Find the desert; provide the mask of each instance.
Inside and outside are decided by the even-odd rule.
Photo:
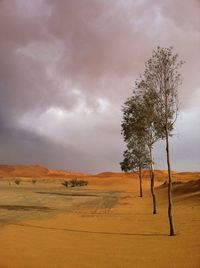
[[[0,0],[0,268],[200,268],[200,89],[200,0],[183,1],[163,0],[108,0]]]
[[[105,172],[95,175],[84,174],[64,171],[56,172],[40,166],[0,166],[1,179],[0,184],[0,234],[1,240],[0,267],[167,267],[199,267],[200,259],[199,253],[200,247],[200,220],[199,216],[200,202],[200,172],[177,173],[173,170],[174,183],[173,190],[176,236],[170,237],[168,233],[168,224],[166,212],[167,206],[167,187],[165,183],[166,171],[155,171],[156,187],[156,193],[158,201],[158,215],[152,215],[152,204],[150,192],[150,184],[148,173],[144,174],[143,184],[144,194],[143,198],[139,198],[139,184],[137,174],[132,174]],[[63,180],[76,177],[87,178],[89,184],[83,187],[66,188],[61,184]],[[14,179],[16,175],[22,179],[19,185],[15,184]],[[33,185],[32,180],[35,173],[37,182]]]

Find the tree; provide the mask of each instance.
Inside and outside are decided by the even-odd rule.
[[[156,51],[154,49],[152,57],[148,61],[145,66],[144,79],[145,86],[147,90],[155,92],[157,118],[155,123],[156,129],[159,134],[166,142],[166,154],[168,170],[168,215],[170,231],[170,236],[175,235],[173,218],[172,201],[172,179],[170,163],[170,158],[169,137],[174,127],[175,122],[177,117],[178,107],[178,93],[177,89],[181,82],[181,77],[179,71],[180,68],[184,62],[178,59],[178,54],[173,54],[173,47],[167,48],[162,48],[158,47]]]
[[[149,161],[147,148],[145,148],[145,146],[143,142],[140,141],[142,140],[138,140],[138,137],[133,137],[133,138],[129,143],[127,146],[129,148],[124,152],[123,157],[124,155],[124,160],[120,163],[121,167],[122,170],[126,172],[133,172],[138,171],[139,181],[140,197],[143,197],[142,180],[142,170],[147,168],[149,165]]]
[[[131,171],[131,172],[138,171],[139,178],[140,184],[140,197],[144,196],[143,195],[142,186],[142,170],[148,167],[150,163],[149,155],[146,144],[145,127],[143,123],[144,121],[144,113],[142,112],[143,108],[142,97],[139,93],[134,92],[134,95],[126,101],[123,107],[122,135],[124,136],[124,140],[127,144],[127,150],[123,153],[124,159],[120,164],[122,170],[126,172]]]
[[[156,202],[156,198],[154,188],[154,183],[153,152],[152,154],[154,144],[160,137],[155,127],[156,116],[155,103],[156,100],[154,91],[147,90],[145,80],[141,79],[136,81],[135,85],[135,89],[133,92],[133,96],[126,101],[123,109],[124,115],[122,125],[123,132],[125,141],[128,142],[132,137],[134,135],[141,138],[144,145],[145,154],[149,154],[148,159],[149,167],[150,171],[151,187],[151,191],[153,203],[153,214],[157,214]],[[146,146],[148,147],[149,152],[147,151]]]

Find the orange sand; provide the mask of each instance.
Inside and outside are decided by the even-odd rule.
[[[151,198],[149,190],[149,180],[145,179],[143,183],[144,191],[144,198],[138,198],[138,179],[132,179],[128,176],[112,174],[109,178],[102,176],[90,178],[89,190],[121,191],[121,197],[117,205],[108,211],[103,209],[85,208],[78,207],[73,212],[61,214],[49,219],[26,221],[18,224],[8,225],[0,229],[1,246],[0,255],[0,268],[14,267],[19,268],[25,267],[29,268],[34,267],[40,268],[49,267],[62,267],[77,268],[81,267],[104,268],[110,267],[117,268],[138,268],[142,267],[165,268],[200,268],[200,216],[199,212],[200,204],[200,184],[198,180],[184,184],[180,184],[174,187],[174,206],[176,237],[168,237],[167,200],[166,187],[162,186],[156,190],[158,203],[158,215],[151,215]],[[155,184],[159,185],[160,181]]]

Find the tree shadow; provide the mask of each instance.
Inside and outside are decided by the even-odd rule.
[[[91,194],[75,193],[66,193],[50,192],[35,192],[39,194],[53,195],[66,196],[75,197],[73,196],[78,197],[98,197],[100,196],[95,194]]]
[[[143,216],[151,215],[149,216],[153,215],[157,215],[158,214],[154,214],[151,212],[148,212],[144,213],[135,213],[135,215],[145,215]]]
[[[93,231],[83,230],[71,229],[65,228],[47,227],[42,226],[27,224],[19,224],[15,223],[17,224],[12,224],[12,225],[24,227],[33,228],[48,230],[63,231],[69,232],[82,233],[91,234],[108,235],[125,236],[136,236],[153,237],[164,237],[168,236],[167,234],[151,233],[131,233],[113,232],[109,232]]]
[[[49,211],[54,209],[44,206],[31,206],[15,205],[0,205],[0,209],[15,211],[28,211],[32,210],[43,211]]]

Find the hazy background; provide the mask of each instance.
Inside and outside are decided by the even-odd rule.
[[[118,171],[124,148],[123,138],[120,133],[120,125],[122,117],[121,107],[126,98],[131,95],[135,79],[143,72],[145,62],[152,55],[152,50],[158,46],[173,46],[175,50],[186,63],[182,69],[183,83],[180,89],[180,114],[175,131],[175,135],[171,141],[172,169],[183,170],[200,170],[200,51],[200,0],[194,0],[136,0],[132,1],[108,0],[0,0],[0,163],[19,164],[42,164],[54,168],[77,170],[87,172],[96,172],[106,170]],[[166,169],[164,144],[161,142],[156,145],[155,152],[156,168]]]

